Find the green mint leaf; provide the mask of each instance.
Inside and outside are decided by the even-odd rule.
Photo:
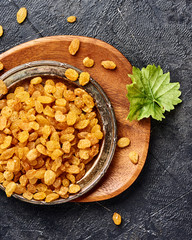
[[[148,118],[150,116],[155,119],[162,121],[164,117],[163,112],[173,110],[175,105],[183,101],[178,97],[181,95],[181,91],[179,91],[180,85],[179,83],[170,83],[170,72],[164,74],[160,66],[156,67],[155,65],[149,65],[145,68],[140,69],[133,66],[132,74],[127,75],[132,79],[132,84],[126,86],[127,88],[127,97],[130,103],[130,110],[127,119],[131,120],[140,120],[144,118]]]

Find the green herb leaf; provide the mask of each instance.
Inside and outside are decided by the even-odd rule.
[[[183,101],[178,97],[181,95],[181,91],[179,91],[180,85],[179,83],[170,83],[170,72],[164,74],[160,66],[156,67],[155,65],[149,65],[145,68],[140,69],[133,66],[132,74],[127,75],[132,79],[132,84],[126,86],[128,92],[127,96],[130,103],[130,110],[127,119],[131,120],[140,120],[144,118],[148,118],[150,116],[155,119],[162,121],[164,117],[163,112],[173,110],[175,105]]]

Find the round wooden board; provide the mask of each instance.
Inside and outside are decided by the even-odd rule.
[[[129,104],[126,95],[126,84],[132,83],[128,75],[128,74],[132,72],[132,67],[128,60],[116,49],[103,41],[91,38],[79,36],[52,36],[38,39],[25,43],[11,49],[0,55],[0,60],[4,65],[4,69],[1,74],[14,67],[28,62],[40,60],[53,60],[70,64],[84,71],[88,71],[93,79],[97,81],[103,89],[109,98],[111,102],[115,112],[117,122],[118,136],[119,138],[125,136],[130,138],[131,142],[129,147],[122,149],[117,148],[111,164],[107,172],[97,186],[84,196],[76,200],[78,202],[87,202],[105,200],[116,196],[128,188],[136,179],[140,173],[144,165],[148,150],[150,134],[150,119],[145,119],[141,121],[137,122],[136,121],[130,122],[126,119],[129,109]],[[71,56],[68,51],[68,47],[70,43],[74,38],[78,38],[81,43],[79,51],[75,56]],[[106,70],[101,65],[101,60],[111,60],[115,62],[117,66],[116,70]],[[129,160],[128,155],[130,151],[135,151],[139,153],[139,162],[136,166]],[[86,56],[94,59],[95,63],[94,67],[90,68],[85,68],[82,62]]]

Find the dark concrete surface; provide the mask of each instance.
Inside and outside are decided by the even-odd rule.
[[[183,103],[177,106],[175,110],[166,114],[166,119],[162,122],[152,121],[151,136],[148,158],[143,170],[136,182],[126,191],[117,197],[108,201],[91,203],[70,203],[62,205],[49,207],[43,206],[33,206],[5,196],[4,192],[0,191],[0,239],[5,240],[58,240],[62,239],[71,240],[113,239],[122,240],[154,240],[158,239],[165,240],[192,240],[192,150],[191,146],[192,138],[191,123],[192,99],[192,0],[78,0],[74,1],[70,0],[32,0],[0,0],[0,23],[4,28],[4,35],[0,40],[0,54],[21,43],[44,36],[73,34],[74,35],[83,35],[100,39],[110,43],[125,55],[132,65],[140,67],[152,64],[160,65],[165,72],[170,70],[172,82],[180,81]],[[22,5],[28,9],[28,18],[22,25],[17,24],[15,17],[17,11]],[[118,227],[113,224],[112,217],[114,210],[122,215],[122,225]],[[66,23],[66,17],[71,15],[77,16],[77,22],[73,24]]]

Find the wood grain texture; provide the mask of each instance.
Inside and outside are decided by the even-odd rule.
[[[84,71],[88,71],[93,79],[95,79],[101,86],[109,98],[111,102],[115,112],[117,122],[118,136],[119,138],[125,136],[130,137],[131,143],[129,147],[122,149],[117,148],[113,159],[108,171],[96,187],[87,194],[76,201],[87,202],[105,200],[116,196],[128,188],[135,180],[137,178],[143,167],[147,156],[150,133],[150,119],[146,119],[139,122],[134,121],[130,123],[126,118],[128,113],[129,105],[126,95],[126,84],[132,83],[127,74],[132,72],[132,67],[128,60],[116,49],[110,45],[102,41],[95,39],[86,37],[74,36],[56,36],[52,37],[48,37],[35,40],[25,43],[11,49],[0,55],[0,61],[2,61],[5,67],[2,73],[14,67],[22,64],[28,62],[40,60],[53,60],[68,63]],[[70,43],[75,38],[79,38],[81,43],[79,52],[75,56],[71,56],[68,51],[68,47]],[[117,66],[116,70],[106,70],[100,64],[102,60],[111,60],[115,62]],[[129,152],[134,150],[139,153],[139,162],[136,166],[129,160],[128,156]],[[95,60],[95,64],[93,68],[85,68],[82,63],[83,59],[87,56]]]

